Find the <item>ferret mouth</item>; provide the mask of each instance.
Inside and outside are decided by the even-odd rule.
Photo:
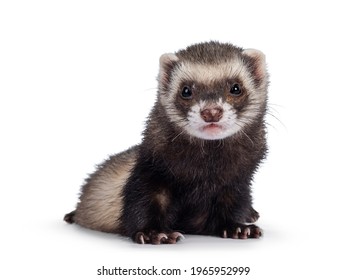
[[[203,126],[202,129],[203,132],[213,133],[217,133],[223,130],[223,127],[220,125],[216,123],[210,123],[208,124]]]
[[[206,125],[205,124],[204,128],[217,128],[217,127],[221,128],[222,126],[216,123],[210,123]]]
[[[230,129],[227,124],[219,122],[213,122],[209,123],[205,122],[200,122],[198,125],[192,126],[190,128],[187,132],[192,135],[201,139],[210,140],[216,140],[225,138],[231,135],[233,131],[230,131]]]

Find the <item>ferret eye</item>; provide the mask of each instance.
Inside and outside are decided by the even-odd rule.
[[[235,96],[239,96],[242,92],[241,87],[239,84],[235,83],[236,84],[233,84],[230,90],[230,93]]]
[[[190,87],[186,86],[184,86],[181,93],[181,97],[184,99],[191,99],[192,97],[192,91]]]

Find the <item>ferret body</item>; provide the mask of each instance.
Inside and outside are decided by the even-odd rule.
[[[158,94],[156,102],[149,116],[143,135],[142,143],[110,158],[98,167],[97,171],[88,178],[82,188],[79,202],[75,211],[65,215],[65,220],[95,230],[117,233],[130,237],[137,243],[146,244],[176,243],[185,233],[190,234],[217,235],[226,238],[257,238],[261,236],[261,229],[253,224],[260,215],[252,208],[251,185],[253,176],[260,163],[265,157],[267,151],[264,118],[266,113],[268,78],[264,55],[259,51],[251,49],[244,50],[233,45],[214,42],[208,42],[190,46],[173,54],[163,54],[160,59],[160,69],[158,77]]]

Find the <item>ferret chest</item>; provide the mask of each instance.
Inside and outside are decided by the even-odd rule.
[[[240,173],[240,169],[246,169],[249,167],[245,163],[248,157],[247,153],[237,153],[221,147],[217,147],[212,149],[207,147],[188,147],[178,152],[165,154],[162,166],[166,166],[167,170],[173,177],[172,179],[180,183],[194,185],[198,187],[211,189],[215,186],[233,183],[234,178]],[[216,145],[224,145],[220,144],[216,143]]]

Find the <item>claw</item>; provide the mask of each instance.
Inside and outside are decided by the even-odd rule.
[[[167,242],[169,244],[176,244],[179,240],[184,239],[186,238],[180,233],[178,232],[174,232],[170,234],[168,239]]]
[[[168,236],[164,233],[159,233],[158,236],[159,241],[160,240],[164,239],[168,239]]]
[[[172,237],[173,235],[174,237],[177,241],[183,239],[185,239],[184,235],[179,232],[176,232],[172,233]]]
[[[232,236],[233,239],[239,239],[240,236],[239,235],[241,232],[241,228],[239,227],[237,228],[236,229]]]
[[[145,244],[145,242],[144,233],[140,232],[138,232],[135,237],[135,241],[139,244]]]
[[[166,243],[167,239],[168,241],[168,236],[164,233],[159,233],[156,239],[158,239],[158,243],[156,244],[161,244]]]
[[[141,244],[145,244],[144,238],[142,234],[140,237],[140,240]]]
[[[248,227],[244,228],[243,234],[242,232],[240,235],[239,235],[241,239],[247,239],[250,235],[251,231],[249,227]]]

